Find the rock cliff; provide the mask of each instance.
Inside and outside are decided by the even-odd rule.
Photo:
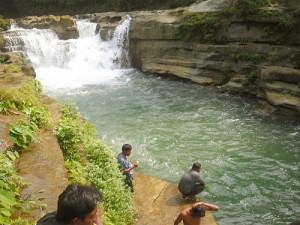
[[[245,18],[223,16],[227,1],[205,1],[185,9],[165,11],[158,11],[144,15],[133,14],[130,36],[130,51],[133,66],[139,68],[144,72],[162,75],[173,75],[205,85],[214,85],[221,90],[250,95],[263,101],[271,113],[278,113],[300,117],[300,57],[300,40],[299,17],[294,12],[293,22],[287,22],[283,24],[282,20],[288,17],[283,13],[278,16],[272,11],[272,16],[249,16]],[[182,29],[186,15],[198,16],[202,23],[195,30]]]

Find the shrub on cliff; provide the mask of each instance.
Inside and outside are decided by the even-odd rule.
[[[14,162],[18,155],[19,154],[9,151],[4,153],[0,150],[0,166],[1,164],[0,171],[0,224],[13,225],[28,225],[32,224],[25,220],[20,218],[16,219],[11,218],[12,214],[16,207],[20,207],[21,205],[20,195],[20,191],[24,184],[20,177],[18,175],[15,166]]]
[[[111,225],[130,225],[134,223],[134,213],[131,193],[124,185],[123,177],[118,167],[115,155],[114,155],[113,151],[103,144],[97,139],[95,127],[83,120],[79,113],[71,107],[66,107],[63,111],[63,116],[60,121],[57,133],[60,145],[63,151],[69,178],[74,182],[74,181],[83,183],[84,182],[95,184],[103,193],[104,199],[103,197],[104,214],[102,217],[104,224]]]
[[[222,25],[220,19],[217,15],[200,13],[192,13],[185,15],[185,16],[182,21],[179,28],[179,37],[186,40],[198,40],[208,42],[216,42],[218,37],[218,33]]]
[[[230,5],[230,6],[226,11],[225,9],[225,13],[242,17],[246,16],[255,15],[259,13],[262,7],[268,6],[271,4],[271,0],[231,0]]]

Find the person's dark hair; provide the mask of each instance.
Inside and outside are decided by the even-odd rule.
[[[122,148],[122,152],[132,150],[132,146],[129,144],[123,144]]]
[[[205,215],[206,210],[205,209],[203,206],[199,205],[192,207],[192,215],[196,217],[204,217]]]
[[[56,218],[58,222],[68,224],[75,218],[79,218],[83,220],[83,219],[97,207],[97,202],[101,200],[101,194],[95,187],[78,184],[70,184],[60,195],[58,199]]]
[[[201,164],[199,162],[195,162],[194,164],[193,162],[192,169],[192,170],[199,169],[201,168]]]
[[[287,225],[300,225],[300,220],[296,220],[292,222]]]

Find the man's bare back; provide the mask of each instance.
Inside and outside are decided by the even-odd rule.
[[[216,211],[220,208],[216,205],[208,203],[200,202],[198,202],[192,205],[192,206],[185,209],[183,209],[176,219],[174,223],[174,225],[178,225],[182,220],[184,225],[200,225],[201,223],[201,218],[204,217],[205,213],[205,210]]]

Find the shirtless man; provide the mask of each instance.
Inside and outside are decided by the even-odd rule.
[[[184,225],[200,225],[201,223],[201,218],[205,216],[205,211],[207,210],[212,211],[216,211],[220,208],[218,206],[213,204],[202,202],[197,202],[190,207],[183,209],[176,219],[174,223],[174,225],[178,225],[182,220]]]

